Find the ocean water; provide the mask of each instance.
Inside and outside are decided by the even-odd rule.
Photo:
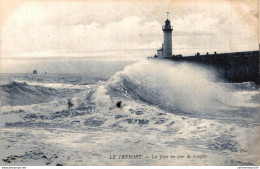
[[[213,70],[190,64],[169,62],[160,60],[143,60],[128,65],[115,71],[101,74],[1,74],[1,165],[116,165],[249,165],[259,165],[259,124],[260,120],[259,103],[259,90],[257,85],[251,82],[239,83],[228,83],[218,78]],[[68,99],[74,104],[72,108],[68,108]],[[120,101],[122,103],[120,109],[115,105]]]

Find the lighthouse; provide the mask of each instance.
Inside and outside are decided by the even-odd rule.
[[[166,19],[165,24],[162,28],[163,32],[164,32],[164,36],[163,51],[163,57],[172,57],[172,33],[173,29],[170,23],[170,19],[169,21],[168,16],[167,14],[167,20]],[[168,14],[170,13],[166,13]]]
[[[162,45],[162,49],[161,47],[158,51],[157,49],[157,56],[155,57],[161,58],[172,57],[172,33],[173,29],[170,23],[170,19],[169,21],[168,16],[169,12],[167,12],[167,21],[166,19],[165,24],[166,25],[162,26],[162,29],[164,33],[164,43]]]

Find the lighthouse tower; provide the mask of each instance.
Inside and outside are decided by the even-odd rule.
[[[165,24],[162,28],[162,29],[164,33],[164,37],[163,52],[163,57],[172,57],[172,33],[173,29],[170,23],[170,20],[168,20],[168,14],[170,13],[167,13],[167,21],[166,19]]]

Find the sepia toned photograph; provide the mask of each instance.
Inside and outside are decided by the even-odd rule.
[[[259,0],[139,0],[21,0],[1,0],[0,5],[0,147],[0,166],[260,166],[260,129],[259,24]]]

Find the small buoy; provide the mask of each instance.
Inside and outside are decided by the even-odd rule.
[[[118,101],[116,105],[119,109],[121,106],[121,101]]]
[[[71,99],[68,99],[68,107],[69,109],[73,107],[74,104],[71,102]]]

